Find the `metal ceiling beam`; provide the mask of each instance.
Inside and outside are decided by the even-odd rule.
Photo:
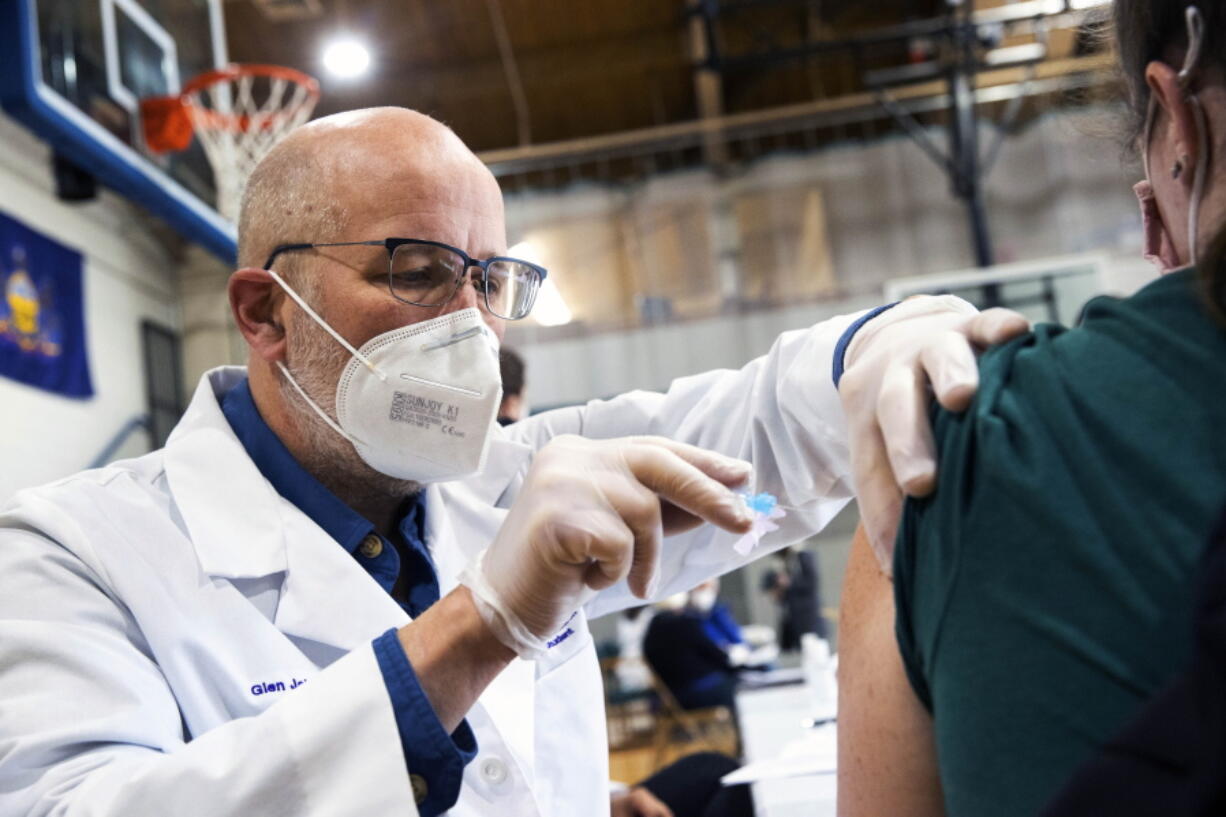
[[[877,28],[827,41],[810,42],[794,47],[731,55],[715,54],[708,67],[724,72],[752,69],[768,65],[798,60],[817,55],[849,51],[855,53],[865,49],[892,43],[903,43],[914,37],[949,37],[951,33],[947,18],[934,17]],[[1009,5],[971,11],[966,23],[977,30],[982,26],[1008,26],[1011,30],[1020,26],[1022,30],[1037,23],[1062,28],[1079,26],[1088,20],[1096,8],[1105,4],[1102,0],[1026,0]],[[714,3],[715,16],[728,9],[727,5]],[[714,25],[715,17],[709,17],[709,24]]]
[[[713,48],[705,61],[695,61],[695,74],[719,77],[727,72],[757,68],[790,61],[807,60],[816,55],[844,51],[860,66],[868,51],[886,45],[898,48],[920,36],[946,42],[936,59],[923,66],[908,65],[879,70],[865,77],[865,85],[878,90],[880,103],[925,152],[937,160],[949,178],[953,194],[966,205],[976,265],[983,267],[992,265],[993,252],[983,194],[983,177],[978,140],[978,114],[975,90],[980,71],[1012,65],[1035,65],[1047,57],[1045,32],[1040,32],[1036,43],[987,50],[1001,42],[1007,30],[1024,24],[1043,28],[1054,15],[1072,19],[1082,7],[1101,4],[1096,0],[1025,0],[1005,6],[976,10],[974,0],[946,0],[946,14],[907,22],[825,41],[810,41],[788,48],[773,46],[731,56]],[[946,153],[942,155],[928,135],[905,108],[890,99],[885,87],[900,82],[919,82],[937,77],[944,79],[951,102]],[[718,40],[721,12],[731,9],[746,10],[756,5],[750,0],[689,0],[691,29],[701,24],[711,42]],[[990,304],[997,299],[995,290],[986,292]]]
[[[730,114],[707,120],[695,120],[586,138],[481,152],[478,156],[499,176],[621,156],[632,156],[699,145],[708,134],[719,133],[729,142],[759,133],[848,124],[882,118],[878,94],[865,92],[736,114]],[[1020,94],[1037,95],[1109,82],[1114,62],[1110,55],[1098,54],[1090,56],[1048,61],[1028,69],[1013,68],[981,72],[973,95],[977,104],[1009,100]],[[948,109],[951,100],[943,81],[901,87],[892,100],[912,115]]]
[[[961,0],[961,4],[953,8],[951,28],[955,57],[948,74],[949,91],[953,102],[953,114],[949,123],[950,179],[953,193],[966,204],[977,267],[991,267],[994,255],[983,197],[978,141],[978,116],[975,92],[978,69],[978,34],[972,18],[973,9],[971,0]],[[990,306],[998,305],[998,291],[992,288],[987,294]]]
[[[705,121],[716,120],[723,115],[723,86],[721,74],[709,67],[712,61],[718,58],[717,43],[705,9],[716,5],[716,0],[689,0],[687,7],[690,14],[687,24],[691,62],[694,66],[693,75],[695,97],[699,119]],[[729,159],[726,142],[718,131],[704,133],[703,148],[704,161],[717,170],[726,166]]]
[[[521,146],[531,144],[531,116],[525,92],[500,4],[500,0],[485,0],[511,97],[516,120],[518,141]]]

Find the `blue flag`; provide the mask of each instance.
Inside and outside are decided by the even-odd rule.
[[[89,397],[93,395],[86,348],[82,292],[82,255],[0,213],[0,374],[26,384],[70,397]]]

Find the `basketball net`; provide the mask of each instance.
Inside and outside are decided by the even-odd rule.
[[[141,104],[143,131],[148,148],[157,153],[183,151],[190,145],[193,133],[200,142],[214,173],[218,211],[229,221],[236,223],[247,180],[257,164],[281,138],[308,120],[320,95],[318,82],[308,75],[290,68],[268,65],[249,64],[229,66],[202,74],[188,82],[178,96],[145,99]]]

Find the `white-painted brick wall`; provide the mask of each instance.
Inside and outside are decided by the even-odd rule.
[[[54,194],[50,150],[19,124],[0,114],[0,212],[84,254],[83,284],[88,355],[96,395],[86,400],[69,399],[0,377],[0,502],[17,489],[55,479],[85,467],[127,420],[145,411],[146,401],[140,334],[141,320],[149,319],[176,330],[181,325],[176,262],[150,229],[148,217],[114,194],[104,190],[92,203],[72,204],[59,201]],[[146,442],[140,434],[121,451],[122,456],[140,453]]]

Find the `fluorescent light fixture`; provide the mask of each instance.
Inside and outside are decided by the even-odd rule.
[[[335,41],[328,45],[323,54],[324,67],[333,75],[340,78],[353,78],[364,74],[368,69],[371,61],[370,54],[366,47],[355,39],[344,39]]]

